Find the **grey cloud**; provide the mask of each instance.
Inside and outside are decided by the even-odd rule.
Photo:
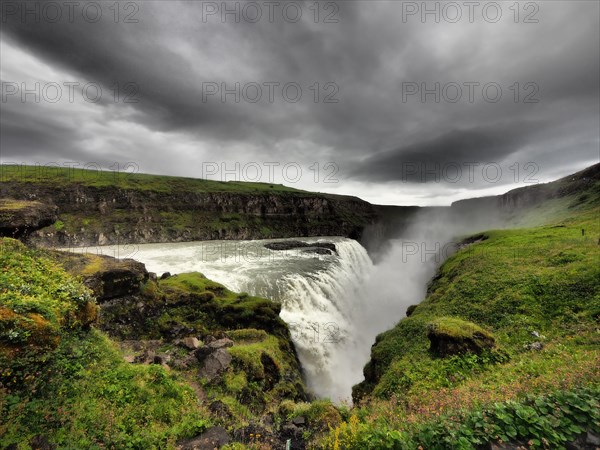
[[[339,23],[313,23],[310,7],[314,2],[302,2],[304,14],[300,22],[221,23],[219,19],[201,22],[202,2],[150,2],[139,2],[138,23],[115,23],[109,19],[93,24],[80,20],[70,23],[22,23],[17,16],[7,17],[1,31],[4,44],[32,53],[51,67],[67,71],[84,80],[99,82],[106,87],[133,81],[140,87],[138,103],[125,105],[130,111],[121,120],[119,106],[101,103],[104,118],[124,121],[173,136],[173,149],[184,141],[198,141],[198,148],[219,147],[217,154],[239,154],[239,158],[327,160],[348,168],[343,177],[375,184],[398,181],[398,165],[405,161],[439,163],[499,160],[530,150],[539,160],[553,148],[547,173],[556,173],[562,165],[588,162],[598,135],[599,106],[599,3],[540,2],[539,24],[513,23],[507,9],[501,23],[424,23],[415,19],[403,24],[400,2],[339,2]],[[98,117],[79,127],[63,119],[52,131],[45,116],[27,105],[2,105],[2,155],[47,153],[91,159],[81,137],[90,135]],[[299,82],[303,88],[303,100],[290,104],[279,97],[274,103],[220,102],[216,96],[202,102],[202,81],[227,82]],[[475,103],[423,102],[415,97],[402,101],[402,82],[498,82],[504,90],[502,101],[493,104],[478,98]],[[150,147],[146,149],[166,174],[185,172],[185,156]],[[512,101],[512,84],[532,82],[539,86],[539,103],[534,105]],[[339,87],[338,103],[313,102],[311,85],[332,82]],[[121,137],[122,147],[135,154],[135,146],[145,138],[140,131]],[[578,144],[567,151],[575,135],[585,135],[587,144]],[[570,123],[581,124],[559,134],[556,129]],[[75,108],[64,110],[65,117],[78,115]],[[419,183],[424,179],[412,175],[405,181]],[[289,156],[289,148],[297,148],[295,155]],[[562,157],[555,148],[564,148]]]

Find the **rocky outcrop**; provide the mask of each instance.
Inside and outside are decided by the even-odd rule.
[[[444,357],[469,353],[481,353],[485,350],[491,350],[495,345],[495,339],[492,334],[475,324],[471,322],[453,318],[441,318],[427,325],[427,336],[430,341],[430,350],[435,356]]]
[[[337,252],[335,244],[326,242],[319,242],[309,243],[301,241],[284,241],[282,242],[274,242],[263,245],[265,248],[277,251],[285,251],[301,249],[302,252],[319,254],[324,255],[330,255]]]
[[[131,259],[117,259],[105,255],[79,254],[56,252],[55,256],[67,270],[74,275],[83,277],[85,285],[91,289],[100,303],[115,298],[125,297],[139,292],[141,285],[150,278],[144,264]]]
[[[0,199],[0,236],[19,238],[26,236],[35,231],[53,224],[57,219],[58,208],[51,203],[37,201],[17,200],[6,198]]]

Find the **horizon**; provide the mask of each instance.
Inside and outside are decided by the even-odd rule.
[[[130,166],[127,170],[106,169],[98,166],[93,168],[77,167],[81,164],[71,162],[68,166],[61,166],[57,163],[37,164],[32,165],[28,164],[6,163],[0,162],[0,182],[3,182],[5,174],[4,168],[8,167],[27,168],[34,168],[39,171],[38,176],[42,177],[44,171],[50,169],[56,169],[68,171],[79,170],[79,171],[96,172],[100,175],[107,173],[123,174],[124,176],[133,175],[156,177],[165,177],[201,181],[214,181],[220,183],[255,183],[265,185],[279,186],[287,188],[296,189],[301,192],[320,194],[325,194],[356,197],[377,206],[413,207],[426,208],[440,208],[451,207],[454,203],[466,200],[496,196],[505,194],[520,187],[527,187],[525,186],[516,186],[496,194],[483,195],[467,197],[454,200],[449,204],[420,205],[412,204],[393,204],[373,203],[363,198],[358,195],[313,191],[298,189],[291,185],[258,181],[259,182],[252,182],[240,180],[213,180],[205,178],[197,178],[155,173],[145,173],[136,171],[132,171]],[[545,184],[554,182],[592,167],[600,163],[594,163],[574,172],[572,172],[558,178],[543,182],[537,182],[534,184]],[[71,181],[75,182],[79,181],[75,175]]]

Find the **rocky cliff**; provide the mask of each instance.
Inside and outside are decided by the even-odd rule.
[[[516,212],[539,205],[548,200],[565,197],[577,193],[583,193],[594,186],[600,178],[600,162],[583,170],[553,182],[533,185],[515,189],[501,195],[461,200],[453,203],[451,208],[459,214],[475,212],[482,216],[489,214],[505,219]],[[586,201],[585,197],[580,201]]]
[[[44,246],[76,246],[172,242],[223,239],[248,239],[338,235],[359,239],[368,228],[370,245],[375,246],[387,235],[399,216],[414,214],[414,208],[397,207],[392,215],[389,207],[379,207],[355,197],[306,192],[281,186],[252,183],[225,183],[169,177],[138,175],[139,179],[93,181],[83,178],[66,177],[58,168],[51,177],[30,176],[21,172],[7,172],[5,167],[0,190],[0,197],[15,202],[35,202],[54,212],[56,221],[44,221],[29,233],[29,241]],[[15,230],[7,228],[2,234],[10,236]]]

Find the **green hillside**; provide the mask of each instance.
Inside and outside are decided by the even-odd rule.
[[[181,192],[212,193],[272,193],[279,194],[300,193],[308,194],[308,192],[277,184],[230,181],[218,181],[195,178],[156,175],[137,173],[131,173],[126,170],[120,171],[68,168],[64,167],[15,165],[0,165],[0,182],[19,182],[41,184],[49,184],[55,187],[62,187],[74,184],[93,187],[111,187],[132,190],[170,193]]]
[[[546,201],[513,217],[513,222],[523,228],[485,231],[483,238],[457,252],[444,263],[429,286],[427,297],[392,329],[378,336],[365,370],[366,380],[354,388],[354,398],[362,401],[352,420],[332,431],[327,448],[422,448],[427,449],[474,448],[490,440],[530,442],[525,448],[564,448],[565,443],[587,429],[598,431],[598,404],[600,370],[600,181],[588,181],[586,187]],[[442,355],[432,351],[432,342],[446,339],[450,352]],[[476,347],[485,341],[483,334],[493,337],[495,345]],[[550,191],[564,182],[543,188]]]

